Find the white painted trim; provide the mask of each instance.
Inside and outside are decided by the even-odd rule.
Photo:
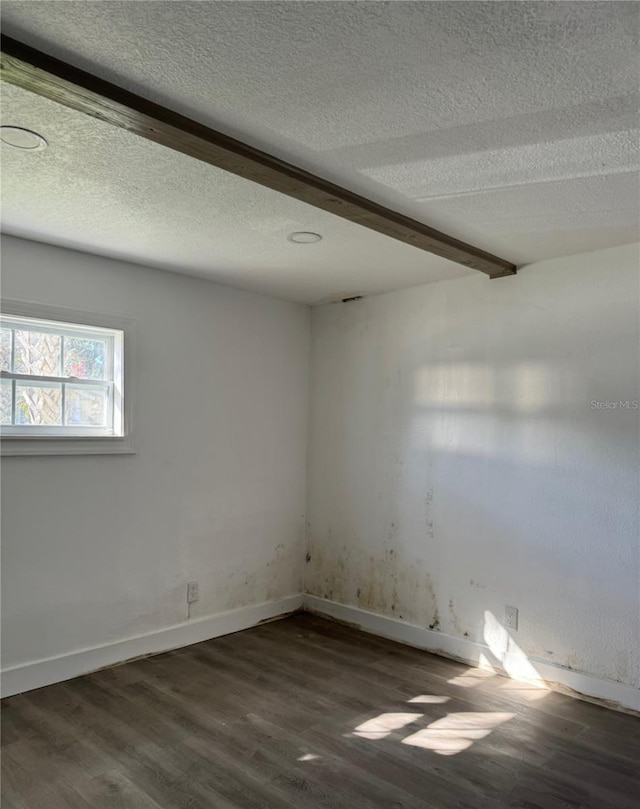
[[[130,437],[108,437],[82,438],[67,436],[41,438],[24,436],[17,437],[4,435],[0,440],[0,456],[5,457],[38,456],[52,455],[56,456],[77,455],[132,455],[136,452]]]
[[[16,665],[3,669],[1,673],[1,694],[5,697],[66,680],[137,657],[154,654],[186,646],[249,628],[265,621],[297,611],[302,607],[303,598],[301,593],[281,599],[200,618],[145,634],[48,658]]]
[[[429,651],[435,654],[457,659],[476,668],[481,665],[481,655],[493,659],[488,645],[463,638],[458,638],[364,610],[307,594],[304,598],[303,609],[350,624],[370,633]],[[629,685],[599,678],[588,673],[568,669],[534,658],[528,658],[545,685],[558,690],[568,689],[572,696],[604,700],[635,711],[640,711],[640,691]],[[503,656],[503,666],[498,673],[517,679],[528,679],[509,674],[507,670],[514,671],[522,661],[522,657],[507,653]]]
[[[472,666],[481,665],[481,655],[490,656],[489,647],[484,644],[448,635],[347,605],[309,595],[298,594],[281,599],[201,618],[126,639],[1,669],[1,695],[5,697],[66,680],[137,657],[156,654],[247,629],[262,622],[280,617],[302,609],[356,626],[365,631],[440,655],[460,660]],[[628,685],[602,679],[586,673],[567,669],[533,658],[529,659],[546,685],[559,690],[568,689],[571,695],[609,701],[627,709],[640,711],[640,691]],[[520,658],[507,654],[503,661],[507,669],[521,662]],[[501,674],[512,677],[502,668]]]

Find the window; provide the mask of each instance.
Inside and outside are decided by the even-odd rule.
[[[122,324],[103,325],[107,317],[78,313],[30,305],[11,305],[4,301],[0,324],[0,427],[4,454],[45,454],[75,452],[112,452],[131,451],[129,443],[123,441],[127,436],[127,420],[125,416],[125,357],[126,327]],[[51,317],[35,317],[23,313],[35,311]]]

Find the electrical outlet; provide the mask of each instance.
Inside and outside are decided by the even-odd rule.
[[[513,630],[517,632],[518,626],[518,609],[514,607],[510,606],[505,606],[504,624],[504,628]]]
[[[187,603],[190,604],[199,600],[199,586],[197,581],[188,582],[187,589]]]

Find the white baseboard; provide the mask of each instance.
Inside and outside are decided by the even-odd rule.
[[[607,702],[612,707],[618,707],[640,712],[640,691],[628,685],[596,677],[587,673],[568,669],[536,659],[508,653],[502,656],[502,666],[495,666],[495,657],[487,645],[462,638],[458,638],[364,610],[310,595],[305,595],[303,606],[305,610],[350,624],[370,633],[423,649],[433,653],[460,660],[472,666],[483,666],[483,657],[491,662],[499,672],[514,679],[537,682],[577,697],[590,698]]]
[[[309,595],[298,594],[281,599],[189,621],[149,633],[44,659],[33,661],[2,669],[1,676],[1,695],[6,697],[69,679],[134,658],[179,648],[249,628],[263,622],[303,609],[356,626],[365,631],[438,654],[460,660],[472,666],[483,666],[483,656],[495,663],[495,659],[487,645],[462,638],[458,638],[354,607]],[[574,696],[597,699],[629,710],[640,711],[640,691],[628,685],[599,678],[584,672],[566,669],[534,658],[528,660],[539,677],[535,678],[522,671],[523,657],[508,654],[503,656],[500,673],[522,680],[536,679],[553,688],[566,691]]]
[[[302,607],[303,599],[301,593],[280,600],[263,603],[193,620],[145,634],[40,660],[25,663],[3,669],[1,673],[2,698],[66,680],[133,658],[162,652],[196,643],[249,628],[267,620],[296,611]]]

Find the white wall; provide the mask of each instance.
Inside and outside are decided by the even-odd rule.
[[[501,621],[505,603],[520,608],[520,628],[512,637],[528,656],[631,685],[639,685],[640,616],[638,410],[591,408],[591,401],[639,400],[638,248],[626,247],[535,264],[514,277],[490,282],[481,275],[313,310],[313,375],[308,474],[306,591],[468,640],[486,641],[492,613]],[[136,456],[4,458],[2,472],[3,664],[4,668],[186,623],[186,581],[199,579],[202,597],[192,608],[193,619],[297,593],[302,585],[309,346],[309,309],[193,279],[7,237],[3,241],[3,296],[133,316],[138,329]],[[197,408],[182,393],[187,385],[197,393]]]
[[[476,276],[313,310],[311,422],[308,491],[308,552],[306,588],[309,593],[475,641],[491,641],[493,616],[501,623],[506,604],[520,608],[520,627],[511,637],[528,656],[631,685],[640,685],[639,452],[637,410],[592,408],[591,401],[639,400],[639,299],[638,248],[633,246],[538,263],[522,270],[517,277],[492,281]]]
[[[186,581],[194,579],[200,582],[200,601],[192,606],[192,618],[279,598],[301,591],[304,556],[304,519],[309,347],[309,308],[180,276],[5,236],[2,253],[2,290],[3,296],[135,317],[137,330],[135,441],[138,453],[132,456],[50,457],[4,458],[2,471],[3,663],[6,667],[163,628],[187,620]]]

